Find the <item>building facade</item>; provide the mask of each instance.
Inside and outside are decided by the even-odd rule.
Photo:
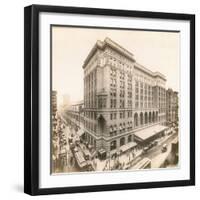
[[[57,113],[57,91],[53,90],[51,96],[52,94],[51,98],[53,99],[51,99],[52,113],[53,118],[55,118]]]
[[[51,107],[52,122],[52,132],[53,136],[56,136],[57,135],[56,131],[57,125],[57,91],[53,90],[51,94],[51,105],[52,109]]]
[[[54,172],[58,164],[58,161],[57,161],[59,153],[59,146],[57,140],[58,136],[58,132],[57,130],[58,126],[56,125],[58,125],[57,121],[58,123],[57,114],[57,91],[53,90],[51,94],[51,107],[52,127],[51,135],[52,139],[51,141],[52,149],[51,161],[52,166],[51,167],[51,171]]]
[[[174,91],[170,88],[169,88],[166,93],[166,103],[167,101],[166,117],[167,125],[172,125],[174,123],[178,123],[178,92]]]
[[[83,101],[79,101],[79,102],[73,104],[67,107],[66,112],[66,116],[67,122],[77,130],[81,128],[83,124],[84,120],[84,114],[83,109],[84,111],[84,105]]]
[[[155,125],[164,125],[166,122],[166,91],[165,87],[166,79],[164,75],[158,72],[153,72],[136,62],[133,54],[125,49],[107,37],[104,41],[97,41],[85,61],[83,66],[84,74],[84,130],[86,140],[98,150],[102,149],[108,152],[118,150],[128,145],[130,148],[135,145],[135,133],[144,129],[144,130]]]

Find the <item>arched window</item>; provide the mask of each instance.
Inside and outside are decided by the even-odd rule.
[[[146,111],[145,113],[145,124],[149,123],[148,122],[148,116]]]
[[[125,138],[123,136],[120,140],[120,146],[123,146],[125,143]]]
[[[129,135],[128,138],[128,142],[131,142],[132,140],[132,135]]]
[[[153,112],[153,114],[152,121],[155,122],[155,112]]]
[[[158,121],[158,110],[156,113],[156,121]]]
[[[143,125],[143,113],[141,111],[140,116],[140,125]]]
[[[138,114],[136,112],[134,115],[134,127],[137,127],[138,125]]]
[[[153,122],[152,121],[152,116],[150,111],[149,113],[149,123]]]

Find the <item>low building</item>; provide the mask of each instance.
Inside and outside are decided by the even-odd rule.
[[[84,121],[84,105],[83,101],[78,101],[80,102],[77,102],[67,107],[66,111],[65,109],[66,118],[67,122],[72,126],[78,131],[79,127],[80,129]]]

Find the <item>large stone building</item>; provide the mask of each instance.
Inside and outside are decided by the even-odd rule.
[[[174,91],[170,88],[166,91],[166,100],[167,104],[166,109],[166,119],[167,125],[172,125],[174,123],[178,123],[178,92]]]
[[[107,37],[104,41],[97,41],[87,57],[83,65],[84,73],[84,125],[85,139],[98,150],[108,152],[112,152],[120,150],[124,151],[135,146],[135,141],[140,142],[148,142],[153,138],[159,134],[162,134],[166,127],[164,126],[166,122],[166,91],[165,87],[166,79],[164,75],[158,72],[153,72],[136,62],[133,54],[125,49]]]

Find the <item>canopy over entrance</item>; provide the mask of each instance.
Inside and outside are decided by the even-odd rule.
[[[127,144],[120,147],[120,149],[123,153],[124,152],[130,149],[135,147],[136,145],[137,147],[137,143],[133,142],[131,142],[127,143]]]
[[[134,134],[138,140],[140,140],[142,142],[150,139],[160,133],[167,129],[168,129],[168,127],[161,125],[155,125],[141,130],[140,131],[136,131]]]

